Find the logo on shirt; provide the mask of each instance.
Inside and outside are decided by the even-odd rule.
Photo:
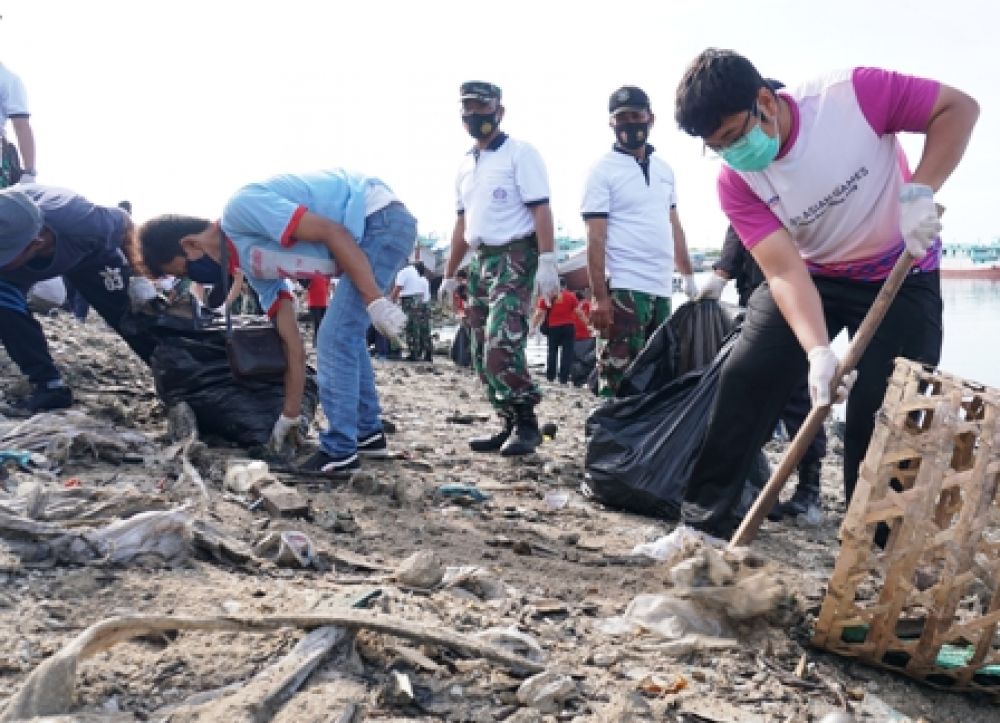
[[[843,182],[839,184],[823,198],[809,206],[800,214],[790,218],[790,222],[793,227],[809,225],[819,220],[831,208],[845,203],[858,189],[860,181],[870,173],[866,167],[862,166]]]
[[[105,287],[108,292],[120,291],[124,289],[124,284],[121,269],[106,266],[104,271],[99,272]]]
[[[502,188],[495,188],[492,193],[492,197],[495,202],[501,203],[507,201],[508,194],[506,190]]]

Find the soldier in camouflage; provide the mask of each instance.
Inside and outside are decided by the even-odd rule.
[[[690,298],[697,294],[684,234],[677,214],[675,182],[672,170],[647,141],[654,119],[648,95],[636,86],[623,86],[612,93],[609,101],[610,125],[615,135],[615,145],[592,166],[587,179],[581,211],[587,228],[588,269],[593,296],[590,318],[592,326],[601,334],[597,349],[601,396],[614,397],[625,372],[652,333],[670,314],[674,263],[684,276],[684,290]]]
[[[406,324],[404,330],[404,337],[409,353],[405,360],[412,361],[432,361],[433,348],[431,334],[430,286],[425,265],[418,261],[405,267],[397,274],[395,287],[392,294],[393,301],[398,298],[402,309],[406,314]]]
[[[505,456],[529,454],[542,441],[535,409],[542,395],[528,372],[525,353],[533,293],[551,300],[560,290],[553,243],[553,226],[546,169],[539,153],[532,145],[511,138],[498,129],[504,113],[500,88],[487,82],[470,81],[460,87],[463,126],[476,141],[460,166],[457,183],[457,219],[452,238],[451,251],[439,292],[442,302],[450,307],[457,284],[455,274],[470,248],[475,251],[469,270],[467,317],[471,331],[474,367],[503,426],[497,434],[470,440],[470,447],[477,452],[498,452]]]

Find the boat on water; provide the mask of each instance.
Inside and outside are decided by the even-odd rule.
[[[1000,280],[1000,238],[989,244],[946,244],[943,248],[940,269],[940,276],[945,279],[977,279]]]

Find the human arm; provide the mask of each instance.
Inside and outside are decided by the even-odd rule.
[[[465,223],[464,214],[458,213],[453,231],[449,255],[444,271],[443,278],[438,290],[438,297],[443,306],[449,309],[454,306],[454,293],[458,285],[455,274],[469,249],[469,245],[465,238]]]
[[[670,221],[672,229],[674,248],[674,260],[675,266],[682,276],[684,284],[684,292],[690,300],[696,298],[698,290],[693,274],[693,269],[686,242],[686,237],[675,206],[670,208]]]
[[[296,240],[323,244],[355,286],[367,306],[383,295],[376,282],[368,259],[351,234],[344,226],[321,215],[307,211],[301,215],[292,233]]]
[[[238,268],[233,271],[231,286],[225,299],[223,308],[227,308],[236,301],[243,289],[244,279],[244,275],[241,269]]]
[[[11,123],[17,140],[17,144],[21,159],[22,167],[25,173],[31,175],[31,180],[34,181],[36,173],[36,152],[33,132],[28,116],[11,117]]]
[[[295,305],[292,299],[282,296],[277,302],[277,308],[273,318],[276,328],[281,339],[286,361],[286,369],[284,377],[284,401],[282,409],[282,416],[296,419],[301,415],[305,381],[305,364],[306,354],[304,345],[296,318]]]
[[[554,248],[554,226],[551,208],[547,202],[529,207],[534,218],[539,253],[538,264],[535,280],[535,289],[540,298],[551,299],[558,295],[560,287],[557,264],[557,257]]]
[[[584,219],[587,231],[587,264],[590,287],[593,293],[590,314],[590,324],[603,335],[607,333],[611,326],[613,317],[605,269],[607,230],[607,217],[595,216]]]

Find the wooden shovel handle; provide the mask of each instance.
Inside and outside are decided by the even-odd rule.
[[[765,517],[771,510],[788,478],[801,460],[811,442],[822,426],[830,410],[830,405],[812,407],[804,422],[790,444],[781,461],[757,496],[756,500],[729,542],[731,548],[749,544],[755,537]],[[899,257],[872,305],[849,344],[847,351],[834,376],[830,399],[836,398],[836,391],[843,376],[854,370],[886,314],[898,291],[911,269],[915,257],[905,251]]]

